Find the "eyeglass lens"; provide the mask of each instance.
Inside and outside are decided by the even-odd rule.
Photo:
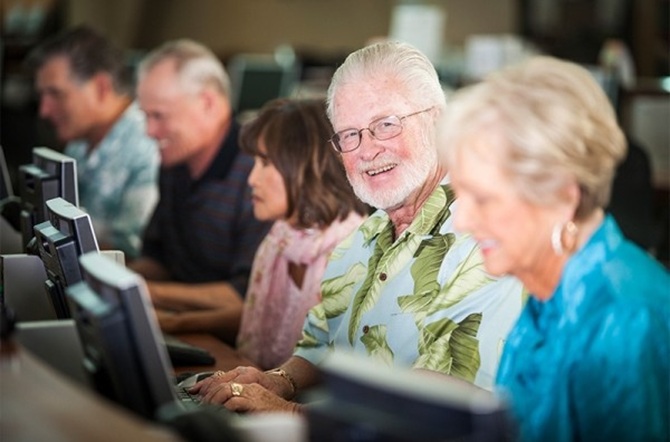
[[[402,120],[410,116],[416,115],[431,110],[429,108],[400,117],[394,115],[380,118],[371,122],[367,128],[357,129],[346,129],[333,135],[330,141],[337,150],[343,153],[349,152],[358,148],[362,139],[362,132],[366,130],[370,132],[371,136],[380,141],[387,140],[399,135],[403,130]]]
[[[368,130],[373,137],[379,140],[387,140],[400,134],[402,130],[402,124],[400,118],[396,116],[388,116],[372,122],[368,127],[359,130],[353,129],[348,129],[335,134],[332,139],[339,151],[346,152],[356,149],[360,145],[363,131]]]

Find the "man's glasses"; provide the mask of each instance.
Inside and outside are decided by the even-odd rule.
[[[397,116],[393,115],[373,120],[367,128],[357,129],[352,128],[343,130],[336,133],[328,140],[338,152],[343,153],[351,152],[359,147],[362,139],[362,132],[367,129],[373,137],[378,140],[387,140],[398,136],[402,131],[403,127],[402,122],[406,118],[426,112],[431,111],[432,107],[402,116]]]

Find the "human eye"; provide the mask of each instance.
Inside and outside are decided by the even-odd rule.
[[[355,129],[346,129],[337,133],[338,137],[338,138],[341,142],[345,143],[350,142],[358,138],[358,131]]]
[[[481,208],[484,208],[491,205],[495,199],[494,200],[494,196],[489,193],[478,192],[474,192],[471,194],[471,198],[475,205]]]
[[[162,123],[165,119],[165,115],[161,113],[156,112],[146,111],[145,114],[148,121],[151,121],[157,123]]]
[[[334,139],[337,144],[339,149],[344,150],[353,149],[358,145],[359,141],[359,131],[355,129],[346,129],[339,132],[335,135]]]
[[[266,167],[272,165],[272,163],[268,157],[264,154],[256,154],[254,157],[255,163],[261,166],[262,167]]]
[[[54,100],[61,100],[65,97],[65,93],[63,90],[54,88],[48,88],[42,91],[43,96],[50,98]]]
[[[395,131],[400,125],[398,118],[393,116],[389,116],[378,120],[373,123],[373,130],[378,133],[382,133],[391,132]]]

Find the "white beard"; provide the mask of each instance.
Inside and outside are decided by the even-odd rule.
[[[365,164],[359,165],[359,169],[350,174],[347,170],[347,175],[350,182],[355,193],[359,199],[373,207],[384,210],[392,209],[403,205],[408,202],[407,199],[418,189],[425,184],[438,162],[438,155],[436,149],[430,147],[424,147],[414,158],[410,163],[401,164],[397,167],[403,167],[405,174],[401,180],[393,185],[382,189],[370,189],[361,175],[361,170],[370,169],[370,164]],[[385,161],[391,163],[394,161]]]

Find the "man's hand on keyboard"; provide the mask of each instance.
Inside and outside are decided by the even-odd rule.
[[[232,411],[239,412],[280,412],[280,411],[292,413],[299,411],[299,405],[293,402],[287,401],[257,383],[243,384],[236,382],[224,382],[219,379],[218,382],[215,380],[211,382],[207,393],[199,397],[202,403],[221,405]]]
[[[238,367],[227,372],[218,371],[211,376],[197,383],[188,391],[192,394],[199,394],[203,403],[217,404],[222,405],[231,410],[251,412],[270,411],[282,411],[293,412],[298,410],[298,404],[286,400],[277,395],[276,391],[281,391],[280,386],[281,379],[277,376],[270,375],[252,367]]]
[[[212,389],[217,387],[220,383],[236,382],[242,384],[258,384],[273,392],[275,391],[276,386],[272,379],[265,373],[253,367],[242,366],[226,372],[218,371],[202,381],[195,384],[191,390],[191,392],[205,397]]]

